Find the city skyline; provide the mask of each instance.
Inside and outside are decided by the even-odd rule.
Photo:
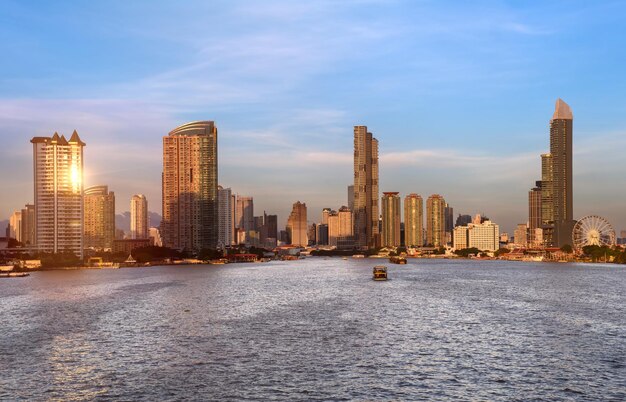
[[[310,221],[320,222],[321,207],[345,205],[345,187],[351,183],[351,126],[365,123],[380,141],[380,191],[443,195],[458,214],[485,213],[508,232],[526,219],[528,186],[542,176],[536,156],[550,149],[546,131],[555,99],[562,97],[577,112],[574,139],[574,219],[593,213],[607,217],[619,231],[626,226],[621,203],[625,190],[608,184],[619,175],[620,149],[625,140],[620,75],[607,65],[620,65],[621,55],[608,49],[622,46],[623,36],[611,34],[624,14],[621,4],[605,3],[561,9],[557,4],[485,7],[458,6],[459,11],[431,4],[373,3],[363,10],[358,3],[299,5],[276,2],[259,5],[215,6],[213,12],[232,28],[227,36],[213,38],[199,25],[191,25],[189,35],[149,28],[162,26],[162,15],[190,16],[208,6],[190,4],[165,12],[148,12],[136,31],[122,30],[113,37],[85,24],[89,15],[118,15],[123,19],[135,19],[139,9],[94,5],[75,8],[47,5],[31,6],[8,2],[5,10],[15,23],[0,28],[14,46],[36,50],[35,38],[50,51],[33,53],[1,68],[5,79],[0,100],[0,125],[4,142],[0,167],[13,173],[1,183],[6,190],[0,197],[0,211],[5,219],[32,200],[29,138],[77,130],[90,146],[85,148],[85,186],[106,185],[116,194],[116,211],[124,212],[130,195],[145,192],[153,211],[160,212],[161,139],[169,129],[189,121],[211,119],[220,125],[220,184],[238,193],[254,196],[258,209],[277,213],[282,228],[295,199],[308,203]],[[115,65],[89,52],[101,45],[104,54],[130,55],[127,61],[114,57]],[[351,59],[368,62],[354,75],[340,64]],[[382,51],[395,70],[373,60]],[[70,33],[75,38],[70,52],[61,45]],[[29,31],[43,14],[51,17],[36,30]],[[427,22],[444,20],[457,28],[443,28]],[[338,38],[334,46],[320,46],[331,38],[324,29]],[[573,35],[584,35],[588,40],[568,45]],[[472,35],[476,44],[469,44],[459,34]],[[562,60],[578,60],[564,70]],[[232,71],[211,79],[213,71]],[[143,65],[139,55],[155,62]],[[307,21],[322,20],[316,29]],[[4,44],[7,57],[15,50]],[[600,37],[607,48],[595,46]],[[602,74],[604,83],[593,79]],[[42,29],[52,34],[42,38]]]

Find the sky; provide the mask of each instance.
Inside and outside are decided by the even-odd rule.
[[[626,143],[626,3],[619,1],[422,1],[412,0],[274,1],[54,1],[0,1],[0,175],[0,220],[33,200],[32,136],[50,136],[56,131],[67,136],[76,129],[85,143],[85,186],[105,184],[116,193],[116,212],[127,212],[132,194],[146,194],[150,211],[161,212],[162,137],[177,126],[193,120],[215,120],[219,133],[219,183],[236,193],[254,197],[255,216],[267,212],[279,215],[279,224],[284,224],[294,201],[307,202],[310,222],[319,221],[322,207],[338,208],[347,203],[347,186],[353,182],[353,125],[366,125],[380,143],[380,191],[443,195],[456,214],[486,214],[506,231],[528,220],[527,192],[540,177],[540,154],[549,150],[549,123],[557,97],[565,100],[574,112],[574,218],[595,214],[608,218],[618,232],[626,228],[624,151]]]

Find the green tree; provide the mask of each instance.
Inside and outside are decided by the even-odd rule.
[[[567,244],[564,244],[560,249],[561,251],[565,253],[570,254],[573,252],[573,249],[571,245]]]

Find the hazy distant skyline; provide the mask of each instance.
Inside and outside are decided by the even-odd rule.
[[[282,228],[295,200],[307,203],[309,221],[319,221],[322,207],[338,208],[347,203],[346,187],[352,183],[353,125],[366,125],[380,142],[380,191],[421,194],[424,199],[435,192],[443,195],[456,214],[485,213],[507,232],[528,219],[527,192],[540,177],[540,154],[549,151],[549,121],[559,96],[572,107],[574,118],[574,218],[593,213],[607,217],[618,232],[626,228],[625,189],[620,180],[626,133],[626,81],[622,75],[626,57],[626,4],[612,1],[598,2],[571,1],[527,2],[478,1],[473,3],[356,0],[337,2],[238,1],[204,2],[32,2],[4,1],[0,18],[0,46],[5,62],[0,65],[0,166],[1,172],[0,221],[33,200],[32,137],[71,133],[75,128],[85,143],[85,186],[106,185],[116,194],[117,214],[129,210],[132,194],[145,193],[150,210],[161,213],[162,137],[177,126],[193,120],[214,120],[218,128],[220,184],[239,194],[254,197],[255,213],[277,213]]]

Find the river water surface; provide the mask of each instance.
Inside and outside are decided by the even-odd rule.
[[[372,282],[371,267],[381,261],[311,258],[299,261],[215,266],[156,267],[132,269],[35,272],[28,278],[0,279],[0,400],[387,400],[626,400],[626,269],[615,265],[601,265],[429,260],[411,260],[404,266],[388,264],[391,281]]]

